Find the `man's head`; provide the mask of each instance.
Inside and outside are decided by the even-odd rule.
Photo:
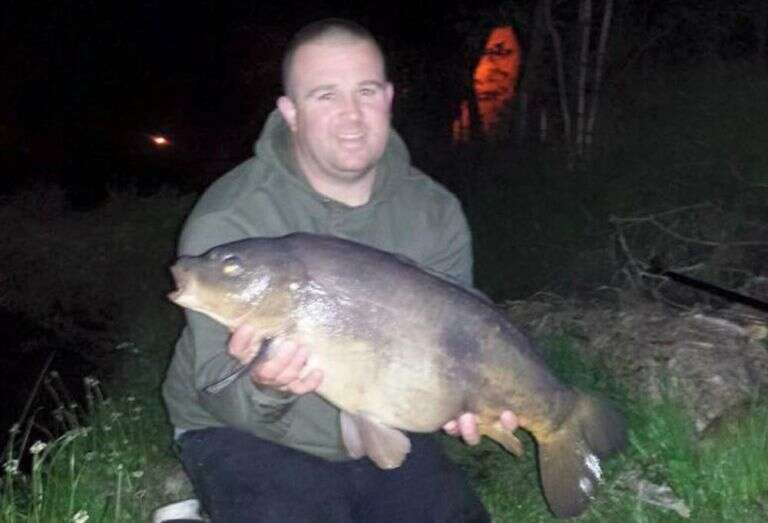
[[[382,51],[377,41],[367,29],[353,21],[339,18],[328,18],[313,22],[301,28],[290,40],[284,53],[282,64],[282,82],[284,93],[289,96],[293,94],[291,88],[291,78],[293,62],[298,49],[306,44],[322,41],[354,42],[365,41],[370,43],[377,51],[381,59],[382,66],[386,67]],[[383,74],[386,78],[386,69]]]
[[[351,21],[330,19],[313,23],[298,32],[287,49],[283,65],[283,78],[285,93],[278,101],[278,107],[292,132],[294,154],[299,165],[315,189],[331,197],[353,204],[364,203],[368,198],[364,188],[370,189],[375,173],[375,166],[383,153],[389,136],[390,114],[393,89],[386,77],[384,61],[380,48],[369,32]],[[359,196],[348,201],[342,193],[347,190]]]

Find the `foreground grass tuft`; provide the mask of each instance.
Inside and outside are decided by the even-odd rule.
[[[60,418],[67,427],[63,434],[49,441],[37,441],[26,450],[31,456],[25,456],[20,453],[24,447],[20,424],[12,427],[12,438],[5,452],[3,486],[0,502],[0,512],[3,522],[120,521],[147,521],[141,502],[151,487],[146,481],[148,468],[157,452],[157,446],[153,438],[154,431],[148,425],[143,406],[132,395],[121,398],[106,398],[98,381],[93,378],[85,378],[87,405],[60,405]],[[27,460],[31,463],[26,474],[19,472],[20,463]]]

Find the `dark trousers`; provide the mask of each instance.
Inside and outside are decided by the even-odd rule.
[[[490,518],[477,497],[470,489],[461,471],[445,457],[438,442],[430,435],[411,435],[412,449],[401,467],[388,471],[380,470],[368,459],[340,462],[330,462],[256,437],[244,432],[227,428],[211,428],[186,432],[179,439],[182,461],[204,508],[215,523],[277,522],[282,523],[431,523],[474,523],[489,522]]]

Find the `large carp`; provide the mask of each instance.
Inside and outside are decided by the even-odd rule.
[[[168,296],[176,304],[208,315],[233,330],[246,322],[255,328],[260,341],[287,336],[303,342],[310,352],[306,368],[320,368],[325,376],[316,392],[340,409],[342,438],[351,457],[369,456],[381,468],[399,467],[411,447],[405,432],[434,432],[462,412],[476,412],[479,431],[518,456],[523,452],[520,440],[498,422],[503,410],[512,410],[538,443],[540,475],[547,503],[556,516],[569,517],[582,513],[593,496],[602,474],[600,460],[624,446],[626,435],[623,417],[609,406],[558,381],[526,337],[508,323],[503,314],[485,298],[427,272],[402,257],[337,238],[299,233],[277,238],[253,238],[218,246],[198,257],[181,257],[171,269],[178,288]],[[261,353],[268,352],[269,343],[263,343]]]

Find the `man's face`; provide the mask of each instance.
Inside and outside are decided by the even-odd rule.
[[[364,40],[348,40],[323,40],[302,45],[295,53],[290,74],[289,97],[283,96],[278,101],[278,107],[293,133],[295,153],[299,164],[309,178],[321,179],[325,183],[354,182],[372,173],[375,165],[382,155],[388,139],[390,124],[390,113],[393,91],[391,84],[386,81],[382,58],[374,45]]]

